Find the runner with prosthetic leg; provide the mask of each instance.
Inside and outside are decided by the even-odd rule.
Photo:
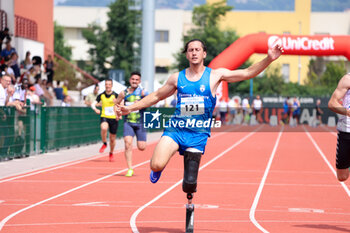
[[[133,111],[135,111],[149,107],[166,98],[172,95],[177,91],[177,100],[175,112],[169,121],[172,121],[171,127],[167,127],[154,150],[150,163],[151,172],[150,175],[150,181],[155,184],[159,179],[164,169],[171,158],[177,151],[184,156],[184,168],[183,190],[187,195],[188,203],[186,223],[186,232],[193,232],[193,216],[194,206],[192,203],[193,193],[196,192],[199,167],[201,157],[204,153],[207,140],[210,135],[212,120],[212,115],[216,102],[216,92],[219,85],[222,81],[231,82],[237,82],[250,79],[256,76],[281,55],[283,51],[282,47],[276,43],[274,46],[268,49],[268,55],[262,60],[245,69],[237,70],[229,70],[225,68],[214,69],[204,66],[204,60],[207,54],[207,50],[205,45],[200,39],[193,39],[186,43],[183,51],[189,63],[189,68],[173,74],[168,79],[164,85],[156,91],[150,94],[141,100],[129,106],[123,106],[117,105],[116,109],[117,115],[126,115]],[[158,112],[152,114],[154,119],[158,118],[161,114]]]

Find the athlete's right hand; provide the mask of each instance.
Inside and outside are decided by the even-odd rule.
[[[96,114],[100,115],[100,112],[102,112],[98,109],[96,109],[94,110]]]
[[[127,115],[131,112],[129,108],[127,106],[121,105],[117,105],[117,115],[121,116],[123,115]]]

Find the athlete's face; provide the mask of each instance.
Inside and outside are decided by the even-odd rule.
[[[105,84],[105,90],[108,94],[109,93],[112,91],[112,87],[113,83],[112,81],[106,81]]]
[[[141,81],[141,79],[139,75],[134,74],[134,75],[131,76],[129,80],[130,84],[131,87],[135,89],[137,88]]]
[[[197,41],[194,41],[190,43],[189,42],[188,47],[186,52],[186,56],[190,63],[194,64],[198,64],[203,63],[203,61],[206,57],[206,53],[203,49],[201,42]]]

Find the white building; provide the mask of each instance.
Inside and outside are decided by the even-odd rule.
[[[82,34],[83,29],[88,28],[89,24],[93,23],[105,28],[108,20],[107,11],[108,13],[109,8],[105,7],[80,7],[54,6],[54,21],[60,26],[64,27],[64,37],[68,45],[72,47],[72,59],[76,61],[81,60],[86,61],[90,60],[88,53],[89,45],[85,39]]]
[[[168,73],[164,72],[164,70],[174,64],[175,61],[174,54],[181,50],[182,46],[182,35],[193,26],[192,23],[192,11],[164,9],[164,10],[155,10],[155,64],[157,72],[156,75],[156,80],[163,82],[168,77]],[[59,25],[64,27],[64,37],[68,45],[72,47],[72,59],[76,61],[80,60],[87,61],[89,60],[89,56],[88,52],[89,46],[82,34],[82,30],[92,23],[96,23],[105,29],[108,19],[107,15],[109,8],[105,7],[81,7],[59,6],[54,6],[54,19],[57,23]]]

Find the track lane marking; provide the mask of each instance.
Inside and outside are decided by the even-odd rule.
[[[311,135],[303,125],[303,127],[304,129],[306,134],[311,141],[314,146],[319,153],[323,159],[324,161],[332,172],[337,179],[336,171],[330,163],[325,155],[313,138]],[[350,191],[346,184],[343,182],[339,182],[340,184],[343,188],[349,197],[350,197]]]
[[[138,229],[136,225],[136,219],[140,212],[147,207],[165,195],[176,187],[180,184],[182,183],[182,179],[181,179],[173,185],[150,201],[144,205],[142,206],[133,213],[130,219],[130,226],[132,230],[133,233],[139,233]],[[260,126],[252,132],[245,136],[234,144],[209,161],[198,169],[200,171],[212,163],[237,146],[259,130],[263,126]],[[214,137],[210,138],[213,139]]]
[[[43,226],[64,225],[79,225],[100,224],[125,224],[130,222],[128,221],[106,221],[104,222],[76,222],[54,223],[44,223],[22,224],[10,224],[6,225],[6,227],[10,227],[31,226]],[[268,223],[332,223],[345,224],[349,224],[349,221],[340,221],[324,220],[326,221],[318,220],[311,221],[305,220],[282,220],[284,221],[278,220],[261,220],[261,222]],[[221,223],[250,223],[250,220],[243,220],[239,219],[235,220],[218,220],[209,219],[207,220],[196,220],[196,222],[207,223],[216,223],[220,222]],[[165,220],[167,221],[162,221],[162,223],[183,223],[183,220]],[[159,221],[152,221],[148,220],[150,221],[138,221],[141,223],[158,223],[159,225]]]
[[[267,176],[269,172],[270,168],[276,152],[284,127],[282,127],[280,132],[279,133],[277,138],[273,149],[271,154],[267,165],[263,176],[260,183],[258,190],[255,197],[249,213],[250,221],[260,230],[265,233],[269,233],[268,231],[259,224],[255,218],[255,213],[261,194],[266,181]]]
[[[0,179],[0,183],[2,183],[30,176],[50,171],[70,166],[88,161],[95,159],[101,158],[109,155],[107,154],[109,153],[105,153],[100,155],[95,155],[91,157],[87,158],[84,158],[77,160],[66,161],[55,165],[50,166],[47,168],[41,168],[33,170],[34,171],[23,172],[20,174],[12,176],[9,177],[11,178],[4,178]],[[125,150],[123,149],[119,149],[115,151],[114,150],[113,154],[117,154],[122,152]],[[146,145],[149,146],[158,143],[159,140],[156,140]],[[133,150],[137,149],[137,145],[133,145]],[[29,157],[29,158],[33,157],[34,159],[34,157],[34,156]],[[35,157],[36,159],[37,158],[39,157]]]
[[[56,195],[41,201],[26,207],[15,212],[3,219],[0,223],[0,231],[9,220],[20,213],[21,213],[36,206],[40,205],[49,201],[65,195],[85,187],[91,184],[93,184],[106,179],[113,176],[127,171],[128,169],[126,168],[108,175],[84,184]],[[61,166],[45,169],[40,171],[28,174],[17,176],[19,177],[13,177],[2,182],[32,175],[45,172],[46,171],[52,170],[64,167],[78,163],[90,160],[95,158],[97,157],[95,155],[94,157],[73,162],[74,163],[65,164]],[[147,163],[149,163],[150,159],[140,163],[134,166],[134,168],[141,166]],[[217,134],[216,134],[211,138],[214,138],[221,135],[226,133],[227,132],[222,132]],[[149,144],[150,145],[155,144],[159,141],[155,141]],[[106,155],[99,155],[98,157],[102,157]],[[118,150],[120,151],[116,153],[119,153],[123,150]]]
[[[8,221],[15,216],[27,210],[40,205],[49,201],[65,195],[77,190],[78,190],[87,186],[98,182],[111,177],[118,174],[125,172],[129,169],[126,168],[116,172],[112,173],[108,175],[94,180],[84,184],[68,190],[64,192],[51,197],[31,205],[17,211],[11,214],[2,220],[1,219],[0,226],[0,231],[6,223]],[[141,166],[147,163],[149,163],[149,159],[145,161],[140,163],[134,166],[134,168]]]

